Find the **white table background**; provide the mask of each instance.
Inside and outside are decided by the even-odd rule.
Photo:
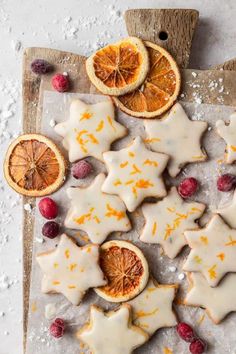
[[[110,41],[115,40],[126,35],[126,31],[122,15],[127,8],[193,8],[200,10],[200,20],[194,41],[190,68],[206,68],[212,65],[217,64],[236,56],[235,26],[236,10],[236,4],[234,0],[124,0],[119,1],[107,0],[0,0],[0,147],[0,165],[2,166],[4,154],[10,141],[21,132],[21,70],[23,49],[30,46],[49,47],[87,55],[102,45]],[[21,200],[5,183],[2,172],[0,170],[0,354],[22,354],[22,242],[21,223],[22,213]]]

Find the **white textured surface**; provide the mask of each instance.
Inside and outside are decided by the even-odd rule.
[[[70,0],[66,2],[53,0],[49,1],[23,0],[19,1],[9,0],[0,0],[0,36],[1,40],[0,61],[1,66],[0,75],[0,162],[1,166],[6,148],[12,137],[20,131],[21,123],[20,91],[21,75],[21,61],[23,48],[31,46],[44,46],[76,52],[82,54],[87,54],[95,49],[99,44],[116,39],[126,34],[122,13],[128,8],[139,8],[176,7],[195,8],[199,10],[201,17],[194,43],[191,59],[191,67],[198,67],[205,68],[236,56],[235,28],[236,6],[234,0],[183,0],[132,0],[120,1],[118,5],[116,0]],[[3,180],[1,170],[0,187],[1,196],[0,207],[0,354],[22,354],[22,336],[21,275],[22,271],[21,260],[21,209],[18,196],[8,188]]]

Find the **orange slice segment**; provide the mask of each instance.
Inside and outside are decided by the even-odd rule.
[[[150,42],[146,41],[145,44],[149,54],[150,65],[150,69],[146,78],[142,86],[137,89],[133,92],[117,97],[113,97],[114,101],[119,108],[126,113],[132,116],[147,118],[154,118],[164,113],[173,105],[176,100],[180,90],[181,79],[178,67],[175,61],[172,57],[166,50],[159,46]]]
[[[133,91],[142,84],[145,79],[149,69],[149,59],[147,49],[141,40],[135,37],[128,37],[115,44],[109,45],[99,50],[87,59],[86,66],[87,73],[91,81],[99,91],[105,94],[117,96]]]
[[[109,283],[102,287],[95,289],[96,293],[107,301],[118,302],[128,301],[138,295],[145,287],[147,283],[149,275],[148,264],[141,250],[129,242],[123,241],[109,241],[102,245],[101,247],[100,266]]]
[[[50,194],[57,190],[64,182],[66,169],[66,164],[63,156],[55,144],[51,140],[40,134],[26,134],[20,136],[12,142],[8,149],[4,163],[4,171],[5,177],[8,183],[14,190],[23,195],[36,197]]]

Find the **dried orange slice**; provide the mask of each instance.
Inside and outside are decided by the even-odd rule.
[[[51,140],[40,134],[26,134],[20,136],[12,142],[8,149],[4,163],[4,171],[5,177],[8,183],[14,190],[23,195],[36,197],[50,194],[57,190],[62,184],[64,180],[66,169],[66,164],[63,156],[55,144]]]
[[[145,44],[149,54],[150,65],[150,69],[143,85],[133,92],[117,97],[113,97],[114,101],[119,108],[126,113],[132,116],[147,118],[154,118],[164,113],[173,105],[176,100],[180,90],[181,79],[178,67],[175,61],[167,51],[161,47],[153,43],[146,41]]]
[[[147,283],[149,275],[148,264],[141,250],[129,242],[123,241],[110,241],[105,243],[101,246],[100,265],[101,268],[108,281],[107,285],[95,289],[96,293],[107,301],[118,302],[128,301],[138,295],[145,287]]]
[[[145,79],[149,69],[149,59],[147,49],[141,40],[135,37],[129,37],[114,44],[109,45],[97,51],[86,60],[86,67],[87,73],[91,81],[99,91],[105,94],[117,96],[133,91],[142,84]]]

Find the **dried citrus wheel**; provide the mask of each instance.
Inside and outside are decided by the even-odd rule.
[[[40,134],[26,134],[20,136],[12,142],[8,149],[4,163],[4,171],[5,177],[9,185],[16,191],[21,194],[34,197],[47,195],[50,194],[59,188],[63,184],[66,168],[65,159],[55,144],[51,140]]]
[[[147,118],[154,118],[166,112],[174,103],[179,93],[181,81],[180,73],[177,65],[175,61],[172,57],[166,50],[159,46],[150,42],[146,41],[145,44],[149,54],[150,65],[150,69],[143,85],[133,92],[117,97],[113,98],[117,106],[123,111],[131,116]]]
[[[108,281],[108,284],[102,287],[95,289],[96,293],[107,301],[118,302],[128,301],[138,295],[145,287],[147,283],[149,275],[148,264],[141,250],[129,242],[123,241],[110,241],[105,243],[101,246],[100,265],[101,268]]]
[[[108,95],[112,95],[116,96],[125,94],[134,90],[142,84],[145,79],[149,69],[149,59],[147,49],[141,40],[135,37],[129,37],[122,40],[117,43],[109,45],[99,50],[87,59],[86,66],[87,73],[90,79],[97,89],[103,93]]]

